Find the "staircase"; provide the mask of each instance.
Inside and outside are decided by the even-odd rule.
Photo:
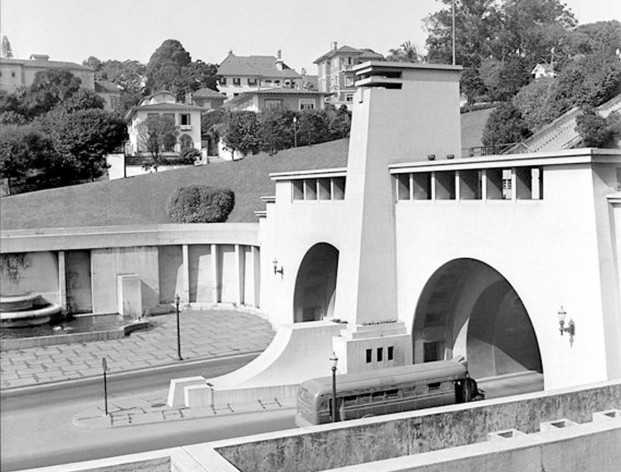
[[[575,107],[540,130],[527,139],[509,149],[508,154],[537,152],[556,151],[564,149],[569,149],[579,144],[581,140],[579,134],[575,129],[576,125],[576,119],[580,112],[579,108]],[[612,99],[596,108],[601,116],[606,117],[613,111],[621,112],[621,93]]]

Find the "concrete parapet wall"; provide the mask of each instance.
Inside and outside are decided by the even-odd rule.
[[[466,405],[456,405],[382,417],[350,421],[333,425],[325,425],[267,435],[261,435],[254,438],[213,444],[216,450],[242,471],[287,471],[294,470],[317,471],[349,466],[449,448],[453,448],[486,441],[487,433],[514,428],[526,433],[538,432],[540,423],[565,418],[578,423],[590,422],[592,412],[616,408],[621,404],[621,381],[586,387],[579,387],[548,392],[522,395],[503,399],[479,402]]]

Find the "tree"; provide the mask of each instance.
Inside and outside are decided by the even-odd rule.
[[[192,62],[190,54],[186,51],[180,42],[172,39],[168,39],[163,42],[152,55],[146,69],[146,87],[150,93],[154,93],[160,90],[166,90],[176,95],[178,99],[183,98],[183,95],[189,91],[188,84],[182,70]]]
[[[460,90],[467,98],[468,105],[474,104],[477,98],[485,93],[486,89],[485,84],[477,69],[473,67],[463,69],[460,79]]]
[[[149,118],[145,121],[138,124],[138,134],[139,148],[147,151],[150,156],[150,160],[146,161],[143,165],[146,169],[152,168],[157,172],[158,168],[162,162],[164,152],[173,151],[176,143],[179,132],[173,121],[162,117]]]
[[[501,104],[490,114],[483,132],[482,141],[485,146],[501,146],[518,142],[525,138],[529,132],[519,111],[511,102]]]
[[[329,120],[328,129],[329,136],[331,140],[341,139],[349,137],[351,128],[351,120],[352,114],[345,105],[341,105],[337,111],[333,105],[326,105],[326,111]]]
[[[611,113],[608,117],[604,118],[591,107],[582,110],[576,119],[576,130],[579,134],[585,147],[602,148],[611,143],[613,139],[621,134],[621,125],[620,116],[615,112]]]
[[[106,169],[106,155],[121,147],[127,139],[127,127],[121,116],[99,109],[87,109],[69,113],[62,109],[57,109],[39,121],[52,139],[57,156],[55,160],[48,165],[46,170],[50,177],[54,177],[64,184],[68,184],[86,180],[93,181],[104,173]]]
[[[0,57],[5,58],[13,58],[13,54],[11,45],[7,36],[3,35],[1,43],[1,46]]]
[[[14,193],[13,183],[22,181],[32,169],[36,169],[38,163],[48,160],[53,153],[53,145],[51,139],[45,135],[39,130],[32,125],[24,126],[9,125],[0,127],[0,177],[7,179],[8,193],[10,195]]]
[[[389,53],[386,57],[386,61],[402,62],[415,63],[422,62],[422,56],[418,52],[415,46],[409,41],[403,42],[398,49],[390,49]]]
[[[325,110],[306,109],[301,112],[299,117],[298,124],[299,135],[298,144],[301,145],[310,145],[324,142],[329,140],[329,119]]]
[[[297,114],[290,110],[273,109],[261,113],[259,120],[259,129],[261,145],[261,149],[271,155],[277,152],[294,146],[294,138],[295,126],[294,119],[297,120]]]
[[[550,77],[537,79],[521,89],[517,95],[513,98],[513,103],[520,112],[523,118],[525,124],[531,131],[535,131],[562,115],[566,110],[566,106],[561,102],[554,99],[554,88],[555,80]]]
[[[86,61],[96,65],[98,61],[102,65],[94,70],[96,70],[95,76],[97,80],[105,80],[113,83],[120,88],[120,100],[123,112],[138,104],[140,100],[144,95],[146,78],[146,66],[135,60],[127,60],[122,62],[117,60],[109,60],[102,62],[96,58],[90,57]]]
[[[244,156],[250,153],[254,154],[258,153],[261,147],[260,130],[259,121],[255,112],[249,111],[232,111],[228,116],[223,131],[222,139],[227,149],[231,151],[232,157],[237,151]]]

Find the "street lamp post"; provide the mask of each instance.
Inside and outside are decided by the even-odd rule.
[[[294,116],[293,119],[294,138],[294,148],[297,148],[297,116]]]
[[[103,380],[104,388],[104,400],[105,416],[108,416],[108,411],[107,390],[107,370],[108,370],[106,358],[104,357],[103,356],[102,361]]]
[[[337,368],[338,358],[334,352],[330,358],[329,357],[332,373],[332,422],[337,422],[337,403],[336,398],[337,400],[336,389],[336,372]]]
[[[178,360],[183,360],[182,356],[181,355],[181,348],[180,327],[180,312],[179,307],[180,299],[179,295],[176,295],[175,299],[176,303],[176,312],[177,334],[177,350]]]

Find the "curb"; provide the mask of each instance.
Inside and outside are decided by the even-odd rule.
[[[69,386],[82,386],[91,384],[101,382],[101,374],[69,380],[62,380],[50,382],[46,382],[20,387],[8,388],[0,390],[0,398],[9,398],[34,392],[51,391]],[[146,372],[165,372],[169,370],[173,370],[182,365],[185,366],[213,361],[217,361],[240,358],[246,356],[255,358],[263,352],[263,349],[258,351],[251,351],[246,353],[205,358],[194,359],[186,361],[177,361],[152,367],[137,369],[133,369],[107,374],[108,379],[115,379]]]

